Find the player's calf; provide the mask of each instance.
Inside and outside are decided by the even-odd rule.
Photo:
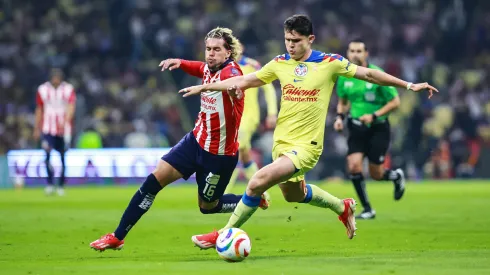
[[[236,206],[241,199],[241,195],[230,194],[226,194],[221,196],[218,201],[208,202],[204,201],[200,196],[199,199],[199,204],[200,210],[202,214],[228,213],[232,213]]]
[[[340,199],[327,192],[319,187],[315,185],[310,184],[306,184],[306,193],[304,199],[301,203],[309,204],[317,207],[326,208],[330,209],[339,215],[345,211],[344,206],[344,202]]]
[[[284,198],[287,202],[294,203],[294,202],[299,203],[304,201],[308,193],[308,189],[309,185],[308,187],[303,179],[301,182],[290,182],[282,183],[279,185],[282,192]]]
[[[242,198],[242,195],[224,194],[217,202],[207,203],[200,200],[200,210],[202,214],[230,213],[234,211],[236,207]],[[270,195],[265,191],[261,196],[260,205],[259,203],[259,208],[266,210],[270,205],[270,200],[271,202]]]
[[[158,193],[162,188],[154,175],[155,174],[150,174],[140,188],[136,192],[133,196],[121,218],[120,222],[117,228],[114,233],[119,240],[123,240],[129,232],[130,230],[149,209],[152,205],[155,198]]]
[[[353,184],[354,188],[363,208],[364,208],[364,211],[368,211],[368,212],[372,210],[368,195],[365,181],[364,177],[362,173],[354,173],[350,175],[350,178]]]

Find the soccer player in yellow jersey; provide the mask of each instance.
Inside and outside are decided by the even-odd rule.
[[[258,98],[258,94],[259,88],[255,87],[247,89],[244,104],[244,109],[239,129],[238,137],[239,145],[239,157],[247,182],[258,170],[258,166],[253,160],[250,155],[251,143],[251,139],[260,122],[260,108]],[[276,92],[272,84],[267,84],[262,87],[264,93],[264,97],[267,104],[267,115],[265,123],[267,128],[271,129],[275,127],[277,119],[277,103]],[[262,67],[259,62],[243,55],[238,58],[243,74],[254,73]],[[233,173],[229,183],[224,193],[230,193],[235,183],[240,171],[238,166]]]
[[[219,233],[229,228],[242,226],[253,214],[258,207],[262,193],[278,183],[287,202],[299,202],[333,210],[347,229],[348,238],[353,238],[355,234],[355,202],[352,198],[342,200],[314,185],[305,183],[304,175],[315,166],[322,152],[322,148],[327,109],[334,84],[339,76],[361,79],[378,85],[402,87],[415,92],[419,92],[428,89],[430,98],[436,89],[427,83],[412,84],[381,71],[355,65],[340,55],[324,53],[312,50],[311,46],[315,38],[311,21],[306,15],[294,15],[284,22],[285,43],[288,53],[276,57],[257,72],[243,76],[239,76],[217,83],[189,87],[179,91],[187,96],[209,90],[221,90],[228,88],[229,95],[240,98],[246,89],[263,85],[279,78],[282,88],[282,94],[280,110],[274,136],[273,156],[274,162],[260,169],[249,182],[245,193],[225,227],[219,231],[192,237],[193,242],[203,249],[214,247]]]

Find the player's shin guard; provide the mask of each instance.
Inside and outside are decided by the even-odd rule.
[[[46,154],[45,163],[48,179],[47,177],[47,183],[48,185],[52,185],[53,184],[53,180],[54,172],[52,167],[50,163],[50,151],[45,151]]]
[[[336,213],[340,215],[344,212],[344,204],[342,200],[338,198],[323,190],[316,185],[306,184],[306,195],[304,201],[301,203],[307,203],[311,205],[323,208],[330,208]]]
[[[368,197],[366,188],[366,184],[363,176],[362,173],[355,173],[350,175],[351,180],[354,186],[355,190],[362,205],[365,211],[369,211],[371,210],[371,206]]]
[[[235,209],[227,224],[220,232],[225,229],[232,228],[237,228],[243,225],[254,213],[258,209],[261,199],[260,195],[257,197],[249,196],[245,193]]]
[[[214,208],[210,209],[208,209],[200,208],[201,213],[206,214],[225,213],[229,213],[233,212],[236,207],[241,199],[242,196],[233,194],[225,194],[219,199],[218,203]]]
[[[120,221],[119,225],[115,231],[114,234],[117,239],[122,240],[124,239],[130,230],[144,214],[148,211],[152,204],[157,194],[162,188],[154,175],[150,174],[147,178],[143,184],[133,196]]]

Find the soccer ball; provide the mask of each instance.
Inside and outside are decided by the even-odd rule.
[[[249,254],[251,250],[251,242],[249,237],[246,232],[240,229],[236,228],[231,228],[222,232],[219,236],[216,243],[216,250],[219,256],[226,261],[231,262],[239,262],[244,260]]]

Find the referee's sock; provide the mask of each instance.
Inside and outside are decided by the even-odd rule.
[[[383,180],[390,181],[394,181],[399,179],[401,175],[394,170],[389,169],[384,171]]]
[[[350,178],[354,186],[359,199],[364,209],[364,211],[372,211],[371,206],[368,197],[366,189],[366,184],[362,173],[354,173],[350,175]]]

